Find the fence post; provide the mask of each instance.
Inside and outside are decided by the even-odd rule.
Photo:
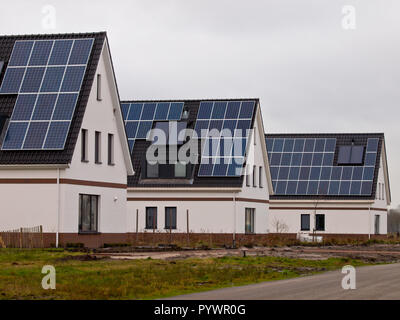
[[[43,228],[42,225],[40,225],[40,229],[41,241],[41,247],[44,248],[43,232]]]
[[[20,231],[20,239],[19,237],[20,243],[20,248],[22,248],[22,239],[23,233],[23,229],[21,226]]]
[[[138,208],[136,211],[136,245],[138,245]]]
[[[187,239],[188,245],[190,244],[190,240],[189,225],[189,211],[188,208],[186,212],[187,216]]]

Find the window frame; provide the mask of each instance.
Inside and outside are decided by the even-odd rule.
[[[157,227],[158,221],[158,207],[151,206],[153,207],[146,207],[145,210],[145,229],[150,230],[155,230],[159,227]],[[153,214],[152,225],[148,224],[149,221],[148,216],[149,214]],[[151,210],[155,210],[155,212],[151,212]]]
[[[88,157],[88,131],[89,130],[81,128],[81,162],[89,162]]]
[[[246,206],[245,211],[245,234],[255,234],[255,208],[247,208]],[[248,220],[248,215],[250,215],[250,223],[249,225],[247,224]],[[250,226],[250,230],[249,231],[248,226]]]
[[[79,216],[78,229],[78,233],[83,234],[88,234],[99,233],[99,223],[100,199],[100,195],[86,194],[79,193]],[[83,222],[82,224],[83,216],[83,208],[84,200],[83,202],[84,197],[88,197],[90,206],[89,211],[89,220],[93,220],[92,211],[92,207],[93,203],[92,199],[96,199],[96,206],[95,211],[96,209],[95,215],[96,219],[95,224],[95,228],[92,230],[82,230]],[[92,228],[92,221],[90,221],[90,225]]]
[[[108,156],[108,165],[112,165],[111,166],[115,165],[114,158],[114,134],[110,133],[108,133],[108,148],[107,152]]]
[[[164,225],[164,229],[169,230],[176,230],[177,228],[177,207],[173,207],[169,206],[171,207],[165,207],[165,216]],[[168,211],[173,209],[174,211],[173,210],[174,216],[173,214],[172,218],[172,222],[176,223],[173,226],[170,220],[171,220],[167,218],[167,214],[170,212]],[[170,222],[170,225],[167,224],[167,222]]]
[[[99,131],[95,131],[95,141],[94,156],[95,164],[101,164],[101,132]]]
[[[102,101],[102,78],[100,73],[98,74],[97,75],[96,83],[97,85],[97,101]]]
[[[310,231],[311,225],[310,221],[311,219],[310,214],[301,214],[300,217],[301,221],[300,222],[301,226],[300,224],[300,230],[303,231]],[[308,229],[303,227],[303,217],[308,217]]]
[[[315,231],[325,231],[326,227],[325,214],[315,214]],[[321,228],[319,228],[318,219],[319,217],[323,218],[323,227]]]

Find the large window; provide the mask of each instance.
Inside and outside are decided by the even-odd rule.
[[[157,207],[146,207],[146,229],[157,229]]]
[[[99,200],[99,195],[94,195],[80,194],[79,197],[79,232],[83,233],[88,232],[98,232],[98,222]]]
[[[301,214],[301,231],[309,231],[310,229],[310,215],[308,214]]]
[[[315,217],[315,230],[318,231],[324,231],[325,229],[325,215],[323,214],[316,214]]]
[[[245,233],[249,234],[250,233],[254,233],[255,219],[255,209],[253,208],[246,208],[245,211]]]
[[[88,155],[88,134],[87,129],[82,129],[81,132],[81,161],[83,162],[87,162],[88,160],[87,153]]]
[[[101,164],[101,132],[97,131],[95,131],[95,163],[97,164]]]
[[[177,227],[177,208],[175,207],[165,207],[165,229],[176,229]]]

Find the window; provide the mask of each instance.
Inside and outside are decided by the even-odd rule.
[[[263,169],[260,165],[259,170],[259,187],[262,188],[263,188],[263,170],[261,169]]]
[[[254,145],[256,145],[256,128],[255,126],[253,132],[254,134],[253,135]]]
[[[102,100],[101,83],[101,74],[97,74],[97,100],[100,101]]]
[[[378,193],[377,191],[378,195],[377,197],[378,199],[379,200],[380,200],[381,192],[381,185],[382,184],[378,183]]]
[[[88,136],[87,131],[86,129],[82,129],[81,132],[81,161],[83,162],[87,162],[88,160],[87,155],[88,157]]]
[[[96,131],[95,134],[95,163],[97,164],[101,164],[101,132]]]
[[[257,167],[255,166],[253,166],[253,175],[252,173],[253,177],[253,187],[256,187],[256,171]]]
[[[380,226],[380,217],[379,215],[375,215],[375,219],[374,228],[375,234],[379,234]]]
[[[142,171],[143,173],[142,178],[152,178],[167,179],[182,178],[186,178],[190,175],[191,163],[179,162],[175,159],[169,158],[170,154],[175,154],[179,150],[179,146],[173,145],[152,145],[151,148],[155,148],[150,151],[154,153],[155,158],[150,157],[143,160],[143,166],[147,169]]]
[[[255,212],[255,209],[253,208],[246,208],[245,211],[245,233],[248,234],[254,233]]]
[[[315,230],[318,231],[324,231],[325,229],[325,215],[323,214],[316,214],[315,217]]]
[[[385,192],[384,183],[382,183],[382,200],[385,200]]]
[[[186,177],[186,169],[187,167],[185,163],[177,162],[175,165],[175,177]]]
[[[338,160],[338,164],[362,164],[363,157],[364,153],[364,146],[361,146],[352,145],[348,146],[340,146],[339,149]]]
[[[146,207],[146,229],[157,229],[157,207]]]
[[[165,229],[176,229],[177,227],[177,208],[175,207],[165,207]]]
[[[310,229],[310,215],[308,214],[301,214],[301,231],[309,231]]]
[[[249,187],[250,187],[250,175],[248,172],[246,175],[246,186]]]
[[[159,167],[158,163],[152,164],[151,165],[148,161],[147,163],[147,177],[150,178],[158,178],[159,176]]]
[[[108,134],[108,165],[114,165],[114,135],[112,134]]]
[[[79,232],[85,233],[86,232],[98,232],[98,221],[99,199],[99,195],[94,195],[80,194],[79,197]]]

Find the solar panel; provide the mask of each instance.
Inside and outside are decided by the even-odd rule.
[[[125,124],[129,147],[132,153],[134,145],[137,139],[147,139],[149,133],[153,126],[154,121],[180,121],[182,115],[184,103],[182,102],[150,102],[146,103],[121,103],[121,109]]]
[[[90,38],[83,39],[55,40],[19,40],[15,42],[0,90],[0,94],[18,94],[9,126],[2,145],[2,150],[18,150],[63,149],[72,119],[88,62],[94,39]]]
[[[209,176],[214,177],[226,176],[227,177],[236,177],[242,175],[242,170],[247,144],[248,137],[251,126],[255,105],[254,101],[205,101],[200,103],[195,129],[198,138],[205,140],[200,161],[198,176],[203,177]]]
[[[266,143],[273,187],[276,195],[304,195],[361,196],[371,196],[379,139],[375,138],[368,138],[366,147],[357,145],[353,150],[350,146],[340,146],[338,153],[338,165],[334,165],[334,157],[336,146],[336,138],[267,138]],[[364,165],[353,165],[361,163],[365,152]],[[344,162],[349,164],[343,167]]]

